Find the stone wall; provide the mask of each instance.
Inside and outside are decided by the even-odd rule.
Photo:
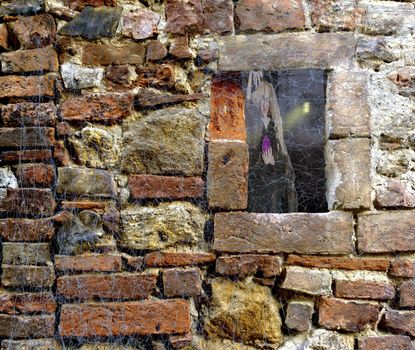
[[[355,0],[142,0],[13,0],[0,2],[0,228],[2,256],[0,303],[1,349],[154,349],[219,350],[224,349],[339,350],[412,349],[415,336],[415,76],[414,2]],[[325,149],[328,213],[256,214],[246,212],[248,159],[241,85],[217,78],[220,72],[291,69],[316,68],[327,70],[326,137]]]

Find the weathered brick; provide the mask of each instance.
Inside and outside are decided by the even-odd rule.
[[[53,72],[57,72],[59,68],[58,55],[51,45],[47,47],[36,49],[19,51],[4,53],[1,56],[1,60],[2,72],[7,73],[36,72],[35,71]]]
[[[319,307],[319,325],[325,328],[336,330],[341,330],[351,332],[359,332],[367,327],[374,328],[379,316],[381,310],[380,306],[375,304],[361,303],[332,298],[322,298]]]
[[[386,300],[392,300],[395,296],[395,291],[394,287],[390,283],[361,280],[352,281],[346,280],[335,280],[335,296],[340,298],[351,299],[363,299]]]
[[[168,297],[188,297],[200,295],[202,291],[202,282],[199,268],[192,268],[190,269],[172,269],[164,270],[163,275],[163,280],[164,294]]]
[[[190,333],[182,335],[174,335],[170,336],[170,342],[173,349],[182,349],[186,347],[187,346],[191,345],[191,343],[193,339],[193,335]]]
[[[358,339],[358,349],[361,350],[410,350],[412,349],[411,342],[411,338],[407,336],[401,335],[387,335],[389,336],[367,337]]]
[[[288,29],[296,29],[303,28],[305,24],[305,17],[303,7],[301,1],[297,0],[293,1],[285,0],[280,1],[270,0],[242,0],[237,3],[235,8],[237,28],[242,31],[271,31],[276,32]]]
[[[144,270],[144,257],[142,256],[131,256],[127,254],[123,254],[123,260],[128,268],[133,271],[140,271]]]
[[[331,212],[322,214],[306,213],[280,214],[236,213],[219,213],[215,215],[215,234],[214,249],[223,252],[252,253],[277,253],[281,252],[311,254],[351,254],[352,248],[353,219],[351,214],[340,212]]]
[[[391,261],[390,269],[389,270],[389,274],[394,277],[411,277],[411,278],[415,277],[415,260],[411,259],[398,258]]]
[[[51,261],[51,256],[49,243],[7,243],[5,241],[2,245],[3,249],[3,259],[1,263],[11,265],[43,265]]]
[[[187,266],[202,265],[208,264],[214,262],[216,258],[215,254],[209,253],[184,253],[162,252],[152,252],[145,255],[144,261],[146,266],[151,267],[172,267]]]
[[[246,141],[246,131],[244,111],[244,96],[240,80],[238,77],[230,75],[221,75],[213,79],[211,87],[211,105],[209,131],[209,138],[213,140],[235,140]]]
[[[6,265],[2,265],[3,272],[2,277],[2,284],[7,287],[19,287],[48,288],[52,286],[55,278],[53,266],[26,266]]]
[[[72,256],[56,255],[54,257],[54,262],[56,271],[68,273],[69,272],[117,272],[121,271],[122,263],[121,259],[121,255],[89,254],[83,254],[79,255]]]
[[[10,148],[39,147],[50,147],[55,143],[54,136],[54,128],[34,127],[29,127],[27,128],[0,128],[0,148]]]
[[[99,94],[95,95],[87,95],[79,97],[70,97],[61,104],[60,108],[60,112],[63,119],[69,122],[84,122],[88,121],[108,123],[112,123],[117,122],[131,115],[132,111],[132,96],[128,94],[114,95],[116,94]]]
[[[212,33],[227,33],[233,31],[233,5],[232,0],[204,0],[203,3],[204,25],[205,30]]]
[[[183,0],[168,0],[166,4],[166,18],[167,22],[166,27],[166,31],[173,34],[197,34],[203,32],[203,11],[202,4],[201,0],[191,0],[187,1]]]
[[[179,36],[181,37],[173,38],[171,41],[169,50],[170,54],[177,58],[181,59],[185,59],[192,58],[192,52],[189,47],[188,37],[186,36]]]
[[[11,241],[15,242],[20,241],[37,242],[47,240],[51,240],[54,235],[53,221],[49,219],[34,220],[28,219],[14,219],[11,218],[7,219],[0,219],[0,233],[3,239],[7,241]]]
[[[207,95],[202,93],[190,94],[174,94],[167,92],[162,92],[152,89],[140,89],[137,95],[137,101],[140,106],[145,107],[153,107],[155,106],[182,102],[187,101],[195,101],[207,98]]]
[[[112,197],[115,193],[115,183],[112,174],[105,170],[71,167],[58,168],[58,179],[56,191],[60,194],[64,195],[68,194],[79,195],[86,195],[100,197]]]
[[[133,12],[127,13],[122,17],[122,26],[121,31],[123,36],[132,38],[136,40],[144,39],[152,37],[153,35],[157,33],[157,26],[160,20],[160,15],[152,11],[145,9],[138,9]]]
[[[55,339],[30,339],[28,340],[3,340],[1,344],[1,350],[61,350],[61,347]]]
[[[61,336],[66,337],[84,337],[132,335],[134,334],[141,335],[161,334],[186,333],[190,332],[190,307],[188,302],[184,300],[160,300],[156,301],[142,301],[118,303],[92,303],[73,305],[64,305],[62,306],[59,330]]]
[[[56,203],[53,195],[50,189],[37,189],[33,188],[13,189],[8,188],[7,191],[7,195],[5,199],[0,202],[0,212],[7,213],[13,213],[38,216],[49,216],[53,214],[56,207]]]
[[[374,253],[408,251],[415,251],[415,241],[413,238],[415,234],[415,213],[411,211],[394,211],[392,212],[363,213],[358,215],[357,239],[358,243],[358,249],[360,253]]]
[[[74,200],[76,201],[62,201],[61,204],[62,209],[80,209],[82,210],[87,209],[91,209],[93,210],[98,209],[98,210],[102,209],[106,209],[108,205],[108,203],[102,201],[84,200],[78,200],[80,201]]]
[[[216,259],[216,272],[222,275],[239,276],[243,276],[259,274],[265,278],[274,277],[281,274],[282,268],[282,258],[277,256],[263,255],[256,255],[244,255],[222,256]]]
[[[400,292],[400,296],[399,305],[401,307],[415,307],[415,280],[410,280],[412,281],[407,281],[402,283],[399,288]]]
[[[209,208],[219,208],[231,210],[238,209],[245,209],[248,204],[248,169],[249,163],[248,144],[239,142],[210,142],[208,156],[209,160],[207,182]]]
[[[260,34],[243,36],[244,35],[222,37],[219,41],[219,63],[218,68],[222,71],[233,71],[268,70],[304,68],[310,69],[315,68],[328,69],[351,60],[355,52],[355,38],[353,33],[313,33],[289,33],[269,35]]]
[[[129,190],[130,188],[130,194],[133,199],[156,198],[166,198],[177,199],[197,197],[202,197],[204,192],[204,181],[199,177],[181,177],[167,176],[145,175],[131,175],[128,180]]]
[[[16,176],[23,187],[49,187],[53,185],[54,179],[54,168],[52,165],[42,164],[19,164],[16,169]]]
[[[37,126],[35,127],[44,126],[54,126],[56,119],[56,107],[52,102],[46,103],[41,103],[21,102],[23,103],[9,104],[1,107],[1,116],[5,127],[23,127]]]
[[[415,311],[407,311],[387,310],[384,315],[381,321],[380,326],[382,328],[392,332],[393,333],[403,334],[407,334],[413,337],[415,336]]]
[[[368,137],[370,134],[370,109],[368,104],[367,75],[365,72],[342,71],[341,72],[335,71],[328,74],[327,114],[327,118],[330,137],[338,138],[339,137],[357,136]]]
[[[53,97],[55,93],[55,83],[56,77],[53,75],[45,75],[41,76],[0,76],[0,98],[24,97],[43,96]]]
[[[97,298],[102,299],[114,300],[131,299],[144,299],[150,296],[156,290],[157,275],[145,274],[121,273],[123,274],[87,274],[72,276],[62,276],[57,279],[57,292],[60,297],[71,300],[93,300]]]
[[[54,313],[56,310],[56,303],[54,298],[52,294],[47,292],[39,293],[19,293],[9,292],[4,290],[0,290],[0,312],[8,314],[15,314],[46,313]]]
[[[326,165],[328,173],[327,185],[328,187],[328,205],[330,209],[353,209],[370,208],[371,204],[371,179],[370,172],[371,162],[370,160],[371,156],[370,139],[351,139],[333,140],[329,141],[326,147]]]
[[[375,203],[376,207],[385,208],[411,208],[415,207],[415,192],[408,189],[406,185],[400,181],[394,180],[389,180],[387,184],[387,188],[384,187],[376,189],[376,198]],[[401,148],[400,144],[398,147]]]
[[[50,14],[41,14],[39,15],[24,17],[18,17],[18,20],[13,22],[8,23],[9,34],[13,38],[12,40],[20,44],[21,48],[30,49],[44,47],[52,44],[56,35],[56,27],[54,19]]]
[[[84,8],[86,6],[92,6],[96,7],[101,6],[116,6],[117,2],[116,0],[66,0],[65,3],[71,8],[75,10],[80,10]]]
[[[0,26],[0,48],[7,49],[9,48],[8,39],[8,32],[7,27],[5,23],[1,23]]]
[[[172,88],[175,83],[175,69],[173,65],[169,64],[163,64],[159,65],[153,65],[142,67],[140,66],[136,67],[137,79],[136,81],[139,86],[144,87],[154,87],[163,89]]]
[[[311,328],[311,320],[314,310],[314,306],[312,302],[302,301],[290,301],[288,304],[286,314],[285,323],[289,329],[298,331],[302,332],[307,331]]]
[[[63,140],[57,140],[54,145],[53,154],[53,159],[55,163],[55,165],[60,166],[68,166],[71,158],[69,153],[65,146],[65,144]]]
[[[144,63],[145,53],[145,46],[139,43],[129,43],[114,50],[113,46],[91,43],[84,46],[82,53],[82,63],[86,65],[93,65],[91,66],[101,65],[105,66],[110,65],[118,65],[129,64],[140,65]]]
[[[286,264],[291,265],[296,265],[305,267],[309,267],[333,269],[354,270],[382,271],[387,272],[390,264],[390,260],[385,258],[365,258],[333,257],[316,256],[306,255],[298,255],[290,254],[287,259]]]
[[[55,314],[47,315],[35,315],[31,316],[21,315],[6,315],[0,314],[0,336],[3,337],[15,339],[24,338],[35,338],[52,337],[54,336],[55,318]]]
[[[166,57],[168,52],[167,51],[166,47],[158,40],[153,40],[148,43],[147,48],[146,55],[146,59],[150,61],[158,60],[162,59]]]
[[[44,149],[42,150],[34,150],[12,151],[4,151],[0,153],[0,162],[11,163],[32,162],[47,161],[49,162],[52,158],[52,151]]]
[[[310,269],[300,267],[288,266],[286,269],[286,275],[284,280],[281,286],[281,288],[295,291],[307,294],[316,295],[330,295],[331,293],[332,278],[330,273],[327,271],[325,271]]]

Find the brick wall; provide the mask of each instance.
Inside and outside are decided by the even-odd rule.
[[[415,336],[415,145],[414,123],[415,59],[415,13],[414,2],[318,0],[167,0],[163,1],[113,0],[9,0],[0,4],[0,228],[2,256],[0,303],[1,349],[150,349],[223,350],[227,349],[336,350],[412,349]],[[329,213],[255,214],[246,212],[248,159],[244,113],[244,95],[238,80],[223,80],[220,73],[313,68],[327,71],[325,159]]]

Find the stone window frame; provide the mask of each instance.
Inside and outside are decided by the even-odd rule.
[[[373,201],[371,183],[371,153],[370,110],[367,97],[368,75],[364,71],[360,71],[355,58],[356,44],[356,35],[352,33],[309,33],[260,34],[227,36],[218,40],[219,55],[218,64],[218,72],[235,72],[259,70],[320,69],[327,72],[325,124],[325,136],[326,194],[329,212],[335,210],[362,210],[371,209]],[[235,132],[235,128],[240,128],[244,123],[244,115],[238,111],[232,115],[223,110],[217,110],[215,91],[211,93],[211,116],[208,135],[208,167],[207,186],[208,202],[211,209],[230,211],[242,211],[247,209],[248,189],[247,179],[248,167],[248,149],[244,132]],[[239,101],[231,101],[225,99],[225,104],[230,103],[233,108],[241,103],[240,94],[234,94]],[[233,155],[232,161],[220,161],[229,155]]]

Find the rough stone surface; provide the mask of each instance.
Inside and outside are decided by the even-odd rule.
[[[1,107],[0,112],[5,127],[19,127],[26,126],[24,127],[37,126],[54,126],[56,118],[56,108],[54,104],[50,102],[46,103],[40,103],[23,102],[15,104],[8,104]]]
[[[368,327],[372,329],[374,328],[379,316],[381,310],[378,305],[365,303],[360,303],[332,298],[323,298],[319,305],[319,325],[325,328],[336,330],[341,330],[351,332],[358,332]]]
[[[141,89],[137,95],[137,99],[140,106],[147,107],[152,107],[162,105],[182,102],[187,101],[194,101],[206,98],[207,97],[204,93],[188,94],[173,94],[166,92],[161,92],[154,89],[150,88],[148,89]]]
[[[132,111],[132,97],[128,94],[90,94],[80,97],[70,97],[61,104],[60,111],[64,120],[71,122],[91,121],[98,122],[111,123],[119,121],[131,115]]]
[[[8,188],[6,198],[0,201],[0,212],[5,213],[12,213],[37,216],[49,216],[53,214],[56,207],[56,203],[51,190],[47,189],[26,188],[22,189],[12,189]]]
[[[53,145],[55,140],[54,137],[54,128],[34,127],[28,127],[26,128],[0,128],[0,148],[10,148],[33,147],[49,147]]]
[[[202,2],[199,0],[191,0],[187,1],[183,0],[168,0],[166,4],[166,21],[167,19],[166,27],[166,31],[173,34],[195,34],[203,32],[203,13]]]
[[[115,33],[119,22],[121,18],[122,9],[120,8],[99,7],[95,8],[88,6],[82,10],[82,12],[70,22],[64,25],[59,31],[60,34],[72,36],[81,36],[91,40],[97,39],[101,37],[112,37]]]
[[[54,313],[56,310],[56,303],[54,297],[51,293],[46,292],[38,293],[18,293],[0,290],[0,312],[8,314],[21,314],[44,313]]]
[[[355,281],[339,280],[335,280],[335,296],[339,298],[352,299],[363,299],[386,300],[392,300],[395,296],[395,290],[392,284],[382,282],[378,282],[361,280]]]
[[[355,40],[353,34],[349,33],[287,33],[287,34],[244,36],[244,35],[223,37],[219,40],[219,69],[223,71],[278,70],[276,69],[314,68],[326,69],[338,65],[342,66],[351,58],[354,53]],[[243,53],[244,59],[239,59]],[[313,46],[316,50],[309,50]]]
[[[395,211],[393,212],[384,212],[361,214],[358,215],[358,223],[357,236],[359,252],[364,253],[398,252],[415,251],[415,242],[413,238],[415,234],[415,214],[410,211]]]
[[[370,110],[367,99],[368,92],[367,91],[367,74],[363,72],[357,72],[343,71],[341,72],[333,72],[329,74],[328,82],[327,111],[329,135],[334,138],[351,136],[368,137],[370,133]]]
[[[4,200],[7,196],[7,188],[17,188],[18,186],[18,181],[10,167],[6,166],[7,167],[0,167],[0,200]]]
[[[411,338],[407,336],[401,335],[397,335],[393,336],[386,336],[370,337],[360,338],[358,341],[358,346],[359,350],[376,350],[380,349],[385,350],[411,350],[412,348],[411,342]]]
[[[147,116],[135,121],[124,125],[124,148],[121,159],[121,169],[130,173],[144,173],[157,175],[172,174],[191,176],[201,175],[203,170],[204,148],[204,144],[203,140],[206,121],[204,117],[195,110],[180,108],[170,108],[149,113]],[[163,143],[160,143],[160,139],[163,139]]]
[[[62,298],[72,300],[92,300],[96,299],[101,300],[105,299],[118,301],[130,299],[136,300],[148,298],[156,290],[157,275],[146,274],[146,275],[127,273],[121,274],[86,274],[74,276],[62,276],[57,279],[57,294]]]
[[[79,65],[67,62],[61,65],[61,74],[64,84],[67,89],[79,89],[97,87],[101,84],[104,74],[104,68],[93,68],[83,67]]]
[[[233,28],[233,5],[231,0],[205,0],[203,2],[204,24],[205,30],[212,33],[227,33],[232,32]]]
[[[259,274],[266,278],[274,277],[281,274],[282,270],[282,258],[277,256],[263,255],[247,255],[222,256],[216,259],[216,272],[222,275],[237,276],[243,276]]]
[[[242,209],[246,209],[248,202],[248,167],[249,165],[248,144],[239,142],[210,142],[208,156],[209,160],[207,182],[209,207],[214,208],[220,208],[229,210]]]
[[[130,248],[144,250],[154,250],[182,245],[191,246],[198,246],[203,244],[203,238],[205,218],[200,209],[192,204],[184,202],[173,202],[171,203],[162,203],[156,207],[136,206],[131,206],[126,209],[121,211],[121,220],[123,229],[121,235],[120,244]]]
[[[7,73],[36,72],[34,71],[51,72],[57,72],[59,68],[58,57],[56,52],[51,45],[43,48],[4,53],[1,56],[1,60],[2,72]]]
[[[102,170],[73,167],[63,167],[58,169],[58,173],[57,192],[62,195],[72,194],[75,195],[86,195],[106,198],[111,197],[115,194],[115,184],[112,173]]]
[[[179,199],[195,197],[202,197],[204,192],[204,182],[202,178],[198,177],[182,177],[147,175],[130,175],[128,182],[131,196],[133,199],[156,198],[164,198]]]
[[[158,40],[154,40],[149,42],[147,46],[146,57],[147,60],[153,61],[162,59],[166,57],[168,52],[167,51],[166,47]]]
[[[15,42],[19,43],[22,49],[33,49],[47,46],[52,44],[56,36],[56,26],[54,18],[48,14],[40,14],[40,15],[25,17],[18,17],[17,21],[8,23],[8,27],[9,33]]]
[[[168,297],[189,297],[201,295],[202,289],[201,271],[197,268],[185,269],[176,269],[172,269],[164,270],[163,275],[163,288],[164,294]]]
[[[326,170],[328,174],[327,185],[328,189],[327,199],[329,208],[334,209],[355,209],[370,208],[371,204],[371,183],[370,166],[371,158],[370,143],[369,139],[344,139],[329,141],[326,150]]]
[[[52,266],[26,266],[6,265],[2,265],[2,285],[8,287],[17,287],[49,288],[53,285],[55,277],[54,270]]]
[[[215,236],[214,249],[223,252],[254,253],[284,252],[289,253],[335,254],[348,254],[352,251],[351,241],[353,221],[350,214],[338,212],[332,212],[324,214],[299,213],[295,214],[264,214],[242,213],[219,213],[215,215]]]
[[[99,336],[142,335],[159,334],[186,333],[190,331],[190,308],[188,302],[184,300],[160,300],[156,301],[141,301],[118,303],[90,303],[74,305],[62,305],[61,318],[59,329],[60,335],[65,337],[70,336],[84,337]]]
[[[48,75],[44,76],[0,76],[0,98],[25,97],[40,96],[45,95],[43,96],[53,97],[55,93],[55,80],[56,80],[54,75]]]
[[[45,337],[49,338],[54,336],[54,329],[55,315],[35,315],[31,316],[15,315],[6,315],[0,314],[0,336],[3,337],[18,339],[23,338],[40,338]]]
[[[286,314],[285,323],[289,329],[298,331],[302,332],[310,330],[311,325],[311,320],[314,310],[314,306],[312,302],[298,301],[292,301],[288,303]]]
[[[18,179],[20,184],[24,187],[49,187],[53,185],[54,179],[54,170],[53,166],[45,164],[35,163],[29,164],[21,164],[17,166],[16,171],[16,175]]]
[[[406,311],[388,310],[384,315],[381,322],[381,327],[398,334],[407,334],[413,337],[415,336],[415,311]]]
[[[140,43],[126,43],[125,45],[119,46],[115,51],[113,46],[102,44],[89,43],[83,48],[82,59],[82,63],[85,65],[101,65],[106,66],[110,65],[135,64],[141,65],[144,61],[145,53],[145,47]]]
[[[415,277],[415,260],[411,259],[398,258],[391,261],[390,270],[389,269],[389,274],[394,277]]]
[[[407,281],[401,284],[399,289],[400,291],[400,295],[399,306],[404,308],[405,307],[415,307],[415,281],[411,280],[412,281]]]
[[[0,219],[0,233],[4,240],[9,241],[15,242],[20,241],[37,242],[45,240],[50,240],[54,235],[54,229],[52,220],[48,219],[39,220],[25,219],[8,219]]]
[[[3,1],[0,8],[0,17],[8,15],[29,15],[37,13],[44,9],[44,0],[13,0],[11,1]]]
[[[188,37],[186,36],[182,36],[172,39],[170,46],[169,52],[175,57],[181,59],[185,59],[192,58],[192,52],[189,47]]]
[[[9,46],[8,41],[8,32],[6,24],[2,23],[0,25],[0,48],[4,49],[8,49]]]
[[[78,10],[82,9],[86,6],[91,6],[95,7],[104,6],[116,6],[117,2],[117,0],[66,0],[66,3],[73,9]]]
[[[288,29],[296,29],[303,28],[305,24],[305,19],[303,7],[301,1],[296,0],[294,1],[285,0],[281,1],[269,0],[242,0],[237,3],[235,9],[237,25],[237,29],[244,31],[269,31],[276,32]]]
[[[314,295],[330,295],[331,293],[332,278],[330,273],[327,271],[316,270],[299,267],[290,266],[286,268],[286,275],[284,281],[281,286],[281,288],[296,291],[302,293]]]
[[[376,189],[376,199],[375,204],[377,207],[396,208],[411,208],[415,207],[415,191],[408,190],[402,182],[394,180],[390,180],[387,184],[387,188]]]
[[[121,259],[121,255],[117,254],[112,255],[96,254],[83,254],[74,256],[54,255],[54,263],[56,271],[63,272],[94,272],[117,272],[121,271],[122,263]]]
[[[160,20],[160,15],[154,12],[147,10],[137,10],[132,13],[128,13],[122,16],[122,34],[127,37],[131,37],[136,40],[149,38],[153,36],[157,31],[157,26]]]
[[[3,255],[2,264],[19,265],[43,265],[51,262],[51,258],[50,247],[48,243],[8,243],[4,242],[2,245],[3,249]]]
[[[215,335],[223,338],[234,337],[241,339],[245,343],[251,343],[260,340],[279,345],[283,342],[283,336],[281,332],[281,326],[282,322],[279,315],[279,305],[273,297],[269,288],[257,285],[252,283],[244,284],[241,282],[233,282],[223,279],[215,279],[212,283],[212,295],[210,307],[209,321],[205,324],[205,329],[209,335],[214,336]]]
[[[184,253],[162,252],[151,252],[145,256],[144,260],[146,267],[175,267],[184,266],[205,265],[214,262],[216,258],[215,254],[207,253]]]
[[[34,150],[12,151],[4,151],[0,153],[0,161],[6,163],[34,162],[49,162],[52,158],[52,154],[51,150]]]
[[[6,340],[2,341],[1,349],[4,350],[60,350],[61,348],[57,341],[53,339],[31,339],[29,340]]]
[[[354,350],[354,338],[352,337],[346,336],[336,332],[323,329],[315,329],[310,335],[306,336],[302,334],[296,336],[286,341],[283,346],[277,350],[299,350],[297,349],[306,350]]]

